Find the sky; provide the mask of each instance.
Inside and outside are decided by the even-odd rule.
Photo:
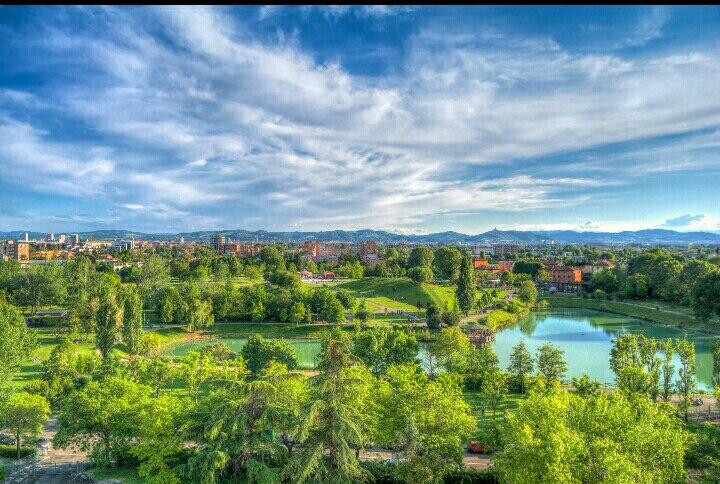
[[[658,228],[720,232],[720,7],[324,7],[67,7],[0,7],[0,230],[83,231],[112,228],[159,232],[223,229],[286,230],[384,229],[405,234],[452,230],[473,234],[492,229],[613,231]]]

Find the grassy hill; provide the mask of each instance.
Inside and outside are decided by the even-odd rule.
[[[447,302],[452,303],[455,297],[455,286],[442,286],[430,284],[416,284],[406,278],[383,278],[369,277],[336,285],[333,289],[346,289],[359,298],[365,298],[369,309],[375,312],[381,312],[386,309],[391,310],[418,311],[420,306],[424,307],[429,303],[433,303],[442,308]]]

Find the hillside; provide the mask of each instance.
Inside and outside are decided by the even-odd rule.
[[[445,303],[454,301],[454,287],[425,284],[418,285],[405,278],[379,278],[369,277],[333,286],[333,290],[346,289],[353,293],[356,297],[366,299],[369,310],[382,313],[385,309],[393,310],[417,311],[420,307],[425,308],[429,302],[444,308]]]

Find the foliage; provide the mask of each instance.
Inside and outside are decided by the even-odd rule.
[[[550,483],[559,482],[680,482],[684,481],[683,456],[690,439],[680,423],[673,417],[671,409],[662,404],[653,403],[645,397],[626,397],[621,393],[603,394],[584,398],[561,390],[555,390],[548,393],[533,393],[510,417],[503,436],[507,444],[494,460],[501,481]]]
[[[534,360],[525,343],[522,339],[513,349],[510,359],[510,363],[508,367],[508,371],[512,378],[514,385],[510,388],[512,388],[520,393],[525,393],[526,389],[526,377],[532,373],[534,366]]]
[[[567,370],[567,366],[562,349],[550,343],[546,343],[538,348],[537,360],[537,372],[544,377],[548,384],[562,381],[564,375]]]
[[[591,380],[587,374],[583,374],[580,378],[573,377],[571,382],[575,393],[583,397],[595,396],[600,393],[601,384],[596,380]]]
[[[14,307],[0,299],[0,386],[9,381],[12,373],[18,369],[21,364],[36,346],[36,341],[34,333],[27,328],[25,321],[21,313]]]
[[[713,270],[713,271],[698,278],[692,287],[691,300],[692,307],[698,319],[707,320],[714,316],[720,316],[720,270]]]
[[[143,305],[140,295],[135,288],[130,288],[124,293],[123,304],[124,308],[123,313],[122,337],[128,351],[132,355],[137,354],[139,349],[139,341],[142,335],[143,313],[142,315]]]
[[[261,334],[253,334],[248,340],[241,350],[241,354],[244,359],[249,371],[256,375],[263,371],[272,361],[276,361],[285,365],[290,369],[297,368],[299,364],[295,350],[290,344],[283,340],[265,339]]]
[[[467,336],[460,328],[455,326],[444,328],[426,345],[428,370],[432,379],[434,378],[440,368],[451,371],[463,372],[466,367],[468,358],[474,348]]]
[[[468,254],[463,254],[461,259],[456,291],[456,296],[459,307],[466,315],[474,305],[476,294],[476,284],[474,278],[474,273],[471,259]]]
[[[19,460],[21,456],[21,445],[22,439],[30,438],[39,435],[43,425],[50,415],[50,407],[48,402],[44,397],[24,392],[18,392],[10,395],[8,399],[0,405],[0,428],[7,429],[14,435],[16,442],[16,456]]]
[[[408,275],[413,282],[419,284],[433,280],[433,275],[432,270],[428,265],[424,265],[422,266],[413,267],[408,271]]]
[[[414,335],[395,329],[374,329],[357,332],[352,337],[352,353],[377,375],[385,373],[389,366],[416,362],[419,344]]]

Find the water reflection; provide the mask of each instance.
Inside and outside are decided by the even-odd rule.
[[[710,351],[711,336],[690,332],[686,333],[678,329],[660,326],[640,320],[623,316],[589,310],[575,309],[562,309],[531,314],[516,325],[498,333],[494,345],[502,366],[507,366],[512,349],[523,338],[529,349],[533,352],[544,343],[551,342],[564,350],[569,369],[567,379],[585,373],[605,384],[613,384],[615,376],[609,365],[609,353],[612,346],[612,341],[616,336],[625,332],[630,332],[658,339],[679,338],[685,335],[695,344],[697,355],[699,389],[708,390],[712,388],[711,381],[712,362]],[[676,369],[679,362],[676,357]]]

